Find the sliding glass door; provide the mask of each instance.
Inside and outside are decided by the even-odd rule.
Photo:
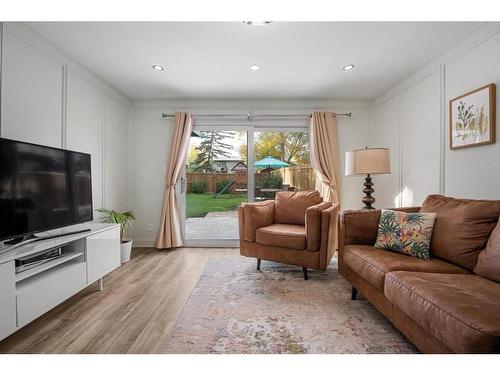
[[[314,174],[309,162],[309,138],[307,128],[267,128],[247,126],[225,126],[196,126],[191,137],[184,174],[179,189],[183,218],[183,233],[186,246],[217,247],[229,247],[238,246],[239,239],[237,209],[240,203],[269,199],[273,199],[278,191],[297,191],[314,189]]]

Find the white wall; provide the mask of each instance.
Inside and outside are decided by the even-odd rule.
[[[372,118],[372,103],[368,101],[353,101],[343,102],[284,100],[176,100],[167,101],[155,100],[133,101],[132,118],[129,133],[129,148],[130,152],[129,167],[129,198],[130,206],[136,214],[137,220],[133,230],[133,237],[136,245],[146,246],[151,245],[157,232],[161,213],[166,171],[170,146],[170,137],[173,119],[165,119],[161,117],[162,112],[173,113],[176,109],[194,113],[220,113],[247,114],[249,110],[253,113],[309,113],[315,110],[329,110],[335,112],[353,112],[352,119],[338,117],[339,151],[343,175],[345,151],[362,147],[368,143]],[[342,178],[342,205],[346,208],[356,208],[361,206],[362,191],[362,178]],[[302,121],[270,121],[266,122],[256,121],[249,123],[245,120],[235,121],[225,121],[217,120],[217,124],[250,125],[265,127],[287,126],[296,127],[307,127],[307,122]],[[206,119],[203,123],[198,120],[197,125],[205,125],[215,123]],[[153,232],[148,229],[148,224],[152,224]]]
[[[127,98],[23,25],[18,23],[4,23],[2,35],[1,78],[1,108],[0,135],[3,137],[90,153],[92,165],[93,203],[95,208],[105,206],[118,209],[127,209],[127,162],[126,151],[128,135],[129,110],[130,102]]]
[[[91,154],[92,177],[93,191],[93,203],[94,207],[103,207],[103,139],[102,135],[103,129],[103,95],[101,90],[89,83],[72,72],[67,72],[67,91],[66,98],[67,102],[66,117],[65,140],[64,146],[69,149],[89,153]]]
[[[1,127],[2,137],[13,138],[55,147],[61,147],[62,135],[62,74],[63,66],[58,60],[38,51],[13,32],[8,25],[4,24],[2,55],[2,122]]]
[[[447,195],[461,196],[473,198],[500,198],[500,139],[497,139],[497,143],[490,145],[451,151],[447,146],[445,150],[445,191]],[[468,52],[446,65],[446,102],[473,89],[480,87],[488,83],[495,83],[500,91],[500,30],[495,35],[479,44]],[[499,113],[500,95],[496,95],[496,102],[497,124],[500,122]],[[497,135],[499,132],[500,126],[497,125]],[[449,121],[447,112],[446,123]]]
[[[500,23],[491,23],[479,29],[457,45],[434,59],[374,101],[374,122],[372,138],[372,146],[385,146],[390,147],[394,173],[390,176],[377,176],[376,194],[377,206],[382,207],[420,205],[428,194],[439,193],[457,197],[500,199],[500,143],[459,150],[450,150],[448,135],[448,104],[450,99],[489,83],[500,84]],[[497,95],[497,113],[499,99]]]
[[[372,175],[375,191],[374,196],[376,199],[375,207],[392,207],[398,195],[398,190],[400,178],[400,160],[399,156],[400,148],[399,144],[401,135],[400,130],[401,115],[399,111],[401,104],[401,96],[395,96],[382,103],[374,109],[374,124],[378,125],[372,129],[372,138],[371,147],[388,147],[390,151],[392,175]]]

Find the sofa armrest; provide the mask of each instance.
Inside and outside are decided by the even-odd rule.
[[[347,245],[352,244],[369,245],[373,245],[376,240],[381,210],[377,209],[372,210],[345,210],[340,212],[339,221],[339,250],[343,249]]]
[[[326,209],[321,212],[321,231],[319,262],[320,260],[320,269],[325,270],[329,264],[335,252],[337,245],[337,225],[338,215],[340,208],[340,204],[331,204],[333,205]]]
[[[255,233],[258,228],[268,226],[273,223],[274,213],[274,201],[270,200],[268,201],[253,203],[244,203],[239,207],[240,229],[240,239],[242,238],[247,241],[255,242]]]
[[[377,209],[372,210],[345,210],[340,212],[339,229],[339,249],[342,249],[346,245],[352,244],[369,245],[373,245],[376,240],[381,210]],[[401,208],[390,208],[393,210],[407,212],[419,212],[421,207],[403,207]]]
[[[323,202],[316,205],[310,207],[306,209],[305,218],[305,227],[306,233],[307,251],[318,251],[320,246],[321,232],[321,226],[322,212],[332,206],[332,202]]]

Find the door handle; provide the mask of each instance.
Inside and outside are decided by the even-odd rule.
[[[181,177],[181,193],[182,195],[185,191],[185,185],[186,181],[184,177]]]

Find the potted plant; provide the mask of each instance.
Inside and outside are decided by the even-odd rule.
[[[129,262],[130,258],[132,246],[132,240],[124,240],[124,234],[125,230],[131,227],[132,223],[135,219],[133,212],[129,211],[123,212],[119,212],[103,208],[95,210],[101,214],[100,221],[101,223],[120,224],[121,256],[121,263]]]

